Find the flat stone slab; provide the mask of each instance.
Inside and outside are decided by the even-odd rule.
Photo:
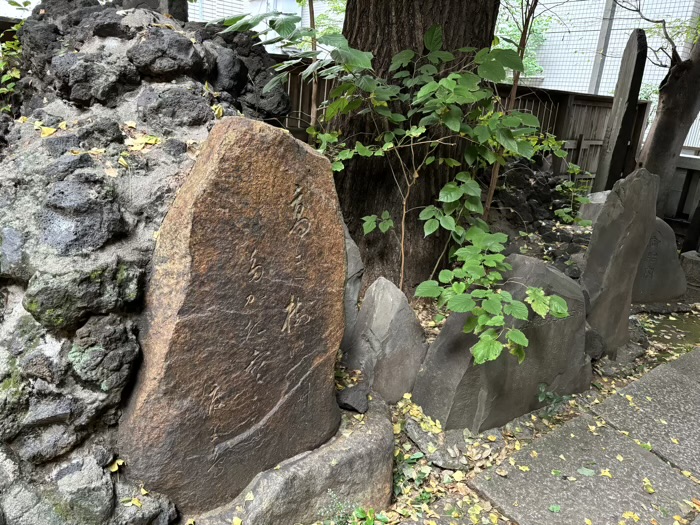
[[[671,361],[668,365],[675,370],[693,381],[700,383],[700,345],[692,351],[680,357],[675,361]]]
[[[484,471],[471,482],[472,487],[489,499],[505,514],[520,525],[566,525],[583,524],[587,518],[595,525],[612,525],[623,521],[627,512],[637,514],[641,524],[674,525],[673,515],[683,515],[690,510],[683,502],[700,494],[700,488],[652,453],[635,444],[630,438],[607,426],[597,427],[595,419],[590,416],[581,416],[563,425],[558,429],[525,447],[513,456],[514,464],[506,462],[501,466]],[[651,495],[645,489],[645,479],[649,480],[654,491]],[[600,475],[609,472],[611,477]]]
[[[695,476],[700,476],[700,426],[697,415],[700,411],[700,389],[697,379],[691,379],[683,372],[679,372],[677,368],[685,364],[698,366],[699,360],[694,355],[672,366],[668,365],[657,367],[638,381],[618,391],[618,395],[612,396],[599,405],[592,406],[592,410],[604,418],[617,429],[629,432],[629,437],[651,445],[656,454],[680,469],[693,472]],[[700,485],[697,491],[700,495]]]

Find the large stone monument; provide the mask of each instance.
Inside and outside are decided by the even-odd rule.
[[[542,261],[514,253],[507,258],[513,269],[504,276],[508,282],[503,288],[519,300],[525,299],[526,287],[521,284],[543,288],[547,294],[556,294],[566,300],[570,316],[562,319],[550,317],[544,319],[531,312],[529,321],[517,321],[515,326],[524,332],[530,343],[526,350],[526,358],[522,364],[505,350],[498,359],[479,365],[474,364],[470,349],[479,339],[474,335],[464,333],[463,328],[469,314],[452,314],[429,349],[415,383],[413,394],[414,401],[422,407],[426,415],[440,421],[446,430],[467,428],[475,433],[502,425],[541,406],[538,396],[540,385],[545,384],[549,390],[562,395],[580,392],[589,388],[591,379],[591,362],[585,351],[585,332],[586,318],[584,297],[580,288],[572,279]]]
[[[635,278],[641,260],[653,232],[656,218],[655,207],[659,184],[658,177],[644,169],[639,169],[624,179],[616,182],[596,220],[588,249],[586,253],[585,266],[580,282],[589,297],[590,307],[587,313],[588,323],[602,338],[606,354],[615,358],[617,349],[629,341],[628,321]]]
[[[643,303],[666,302],[681,298],[686,292],[687,287],[686,278],[680,263],[677,249],[675,232],[666,222],[657,217],[654,230],[640,262],[634,284],[632,299],[632,303]]]
[[[142,480],[148,488],[169,494],[180,510],[188,513],[209,509],[232,500],[255,475],[303,451],[318,447],[336,433],[340,415],[335,399],[334,364],[344,327],[343,294],[346,267],[343,229],[329,162],[285,131],[256,121],[235,117],[226,119],[214,127],[191,173],[187,177],[160,229],[146,301],[146,325],[140,339],[145,360],[119,430],[119,455],[126,460],[131,478]]]

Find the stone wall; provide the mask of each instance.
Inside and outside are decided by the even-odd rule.
[[[137,482],[126,482],[114,439],[121,404],[141,360],[139,338],[145,284],[149,274],[151,256],[163,218],[217,117],[239,114],[257,118],[280,117],[289,109],[288,99],[281,90],[262,95],[272,60],[247,34],[221,33],[222,27],[180,23],[158,13],[142,9],[128,10],[91,0],[55,0],[38,5],[21,32],[25,66],[18,88],[23,100],[17,121],[4,120],[0,175],[0,522],[9,525],[167,523],[176,517],[174,505],[154,492],[142,493]],[[138,498],[140,505],[124,505],[131,498]]]

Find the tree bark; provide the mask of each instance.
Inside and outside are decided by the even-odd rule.
[[[348,0],[343,33],[351,46],[374,54],[374,69],[379,76],[386,76],[394,54],[406,49],[422,51],[424,34],[432,25],[439,25],[443,28],[444,50],[455,50],[462,47],[489,47],[493,39],[500,0]],[[336,184],[345,220],[361,251],[365,265],[366,285],[382,275],[398,285],[400,280],[400,225],[402,213],[402,199],[387,162],[374,159],[360,159],[347,165],[346,170],[337,177]],[[439,190],[447,180],[446,167],[437,167],[437,163],[420,173],[417,183],[411,189],[405,233],[406,264],[403,290],[409,293],[422,281],[428,279],[445,246],[446,238],[434,235],[424,239],[422,222],[417,219],[422,207],[435,203]],[[365,237],[362,231],[362,216],[380,214],[385,210],[389,211],[396,225],[395,231],[386,234],[374,233]],[[368,124],[361,118],[353,118],[346,122],[343,130],[346,138],[368,132]]]
[[[700,83],[700,45],[696,44],[691,51],[689,59],[673,65],[660,87],[657,113],[640,155],[639,164],[660,177],[660,188],[657,203],[657,215],[663,218],[665,207],[677,162],[682,150],[683,144],[692,125],[700,112],[700,97],[697,90]]]

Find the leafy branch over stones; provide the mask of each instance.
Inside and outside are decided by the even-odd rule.
[[[510,49],[485,49],[463,48],[453,51],[444,50],[442,28],[432,26],[424,35],[424,50],[404,50],[395,55],[389,69],[390,78],[380,78],[372,68],[373,54],[352,49],[341,35],[317,36],[314,30],[297,28],[298,17],[271,13],[254,17],[237,18],[224,22],[237,30],[247,30],[265,20],[278,35],[267,43],[283,42],[283,47],[291,48],[308,38],[317,39],[320,49],[313,51],[293,51],[291,59],[278,66],[281,71],[267,86],[273,86],[285,79],[289,68],[309,58],[315,59],[301,76],[317,74],[334,82],[318,126],[308,130],[321,152],[330,157],[334,171],[343,171],[345,163],[356,157],[385,158],[402,199],[402,214],[397,220],[400,240],[400,289],[404,280],[406,223],[412,210],[408,208],[410,193],[428,167],[436,163],[452,179],[440,189],[438,202],[419,211],[426,237],[442,230],[449,238],[442,255],[449,255],[454,263],[453,269],[441,271],[437,280],[428,280],[417,287],[416,296],[436,299],[442,312],[471,313],[464,332],[477,334],[480,340],[471,349],[477,364],[497,359],[505,347],[522,362],[529,342],[523,331],[509,326],[508,319],[528,320],[528,307],[500,288],[504,272],[510,269],[503,253],[508,237],[501,233],[491,233],[483,218],[482,189],[477,176],[516,158],[531,158],[537,153],[550,151],[559,156],[566,156],[553,136],[540,134],[538,118],[531,114],[506,110],[493,84],[505,80],[508,70],[523,71],[524,65],[518,53]],[[567,317],[567,303],[558,296],[546,296],[542,289],[529,288],[526,300],[538,316]],[[378,229],[383,233],[393,230],[395,223],[388,211],[363,217],[363,230],[367,235]],[[364,115],[371,129],[361,136],[343,137],[338,127],[341,120]]]

